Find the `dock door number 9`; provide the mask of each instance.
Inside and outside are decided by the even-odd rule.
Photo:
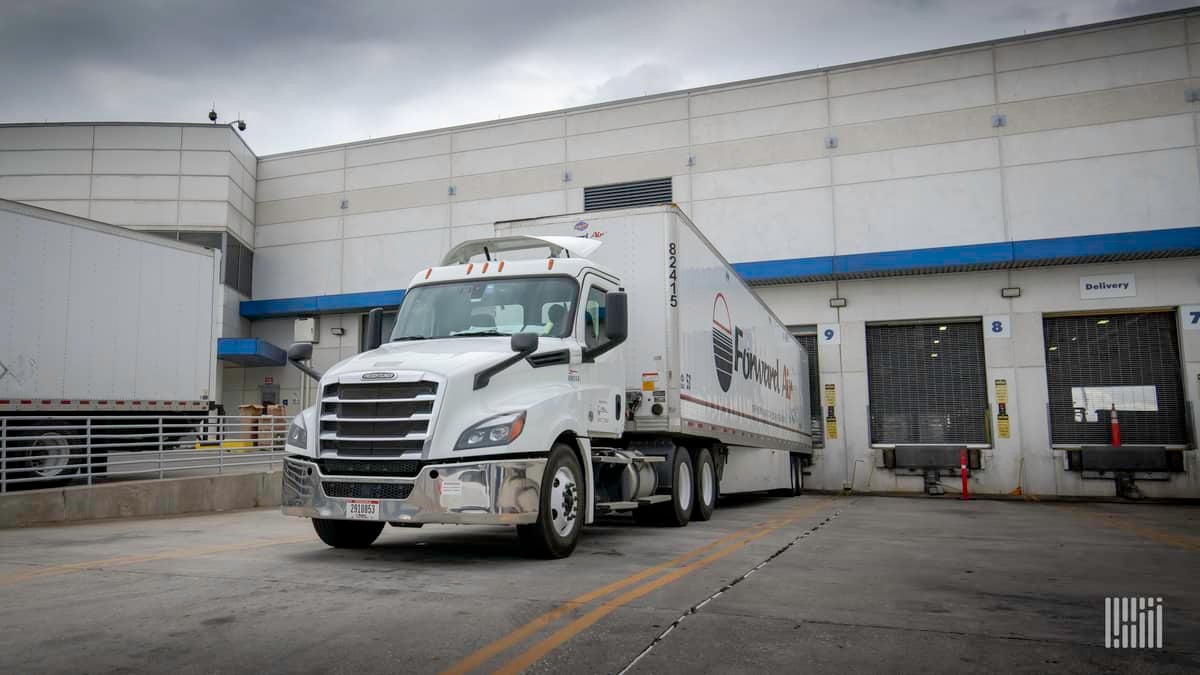
[[[668,248],[668,273],[670,293],[669,298],[669,306],[673,308],[677,307],[678,303],[677,294],[677,248],[675,242],[670,242]]]

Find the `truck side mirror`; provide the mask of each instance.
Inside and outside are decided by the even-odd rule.
[[[605,330],[606,336],[610,341],[620,343],[628,337],[628,317],[627,294],[622,291],[608,291],[606,295],[606,325]]]
[[[531,353],[537,349],[539,343],[538,336],[533,333],[513,333],[510,339],[510,347],[513,352],[522,353]]]
[[[303,363],[303,362],[311,359],[313,351],[312,343],[293,343],[287,351],[287,357],[289,362],[299,370],[315,380],[320,381],[323,373]]]
[[[376,308],[369,310],[366,328],[366,351],[377,349],[382,343],[382,330],[383,308]]]

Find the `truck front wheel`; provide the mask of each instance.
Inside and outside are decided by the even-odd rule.
[[[538,518],[535,523],[517,526],[518,535],[523,549],[531,556],[550,559],[567,557],[573,552],[578,540],[583,520],[580,508],[583,498],[582,472],[575,454],[566,444],[558,443],[552,448],[542,477]]]
[[[312,521],[314,529],[322,541],[329,546],[336,548],[360,549],[368,547],[378,538],[385,524],[381,522],[336,520],[315,518]]]

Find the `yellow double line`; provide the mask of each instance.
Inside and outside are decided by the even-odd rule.
[[[730,534],[671,559],[573,598],[471,654],[443,671],[442,675],[460,675],[470,672],[531,637],[561,617],[594,601],[639,583],[672,568],[676,568],[600,604],[514,657],[494,672],[509,674],[521,672],[555,649],[615,610],[695,571],[703,568],[805,516],[832,505],[833,500],[826,500],[811,506],[793,511],[778,518],[751,526]],[[697,557],[690,563],[682,564]]]
[[[250,550],[284,544],[311,542],[312,536],[267,540],[163,551],[156,553],[126,556],[39,567],[26,571],[0,576],[0,586],[14,584],[41,578],[61,575],[91,569],[117,567],[148,562],[200,556],[228,552]]]

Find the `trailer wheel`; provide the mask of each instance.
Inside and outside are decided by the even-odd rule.
[[[567,557],[572,553],[578,541],[583,521],[581,506],[585,487],[582,481],[583,473],[574,452],[566,444],[558,443],[552,449],[543,474],[540,493],[538,518],[535,523],[517,526],[517,533],[523,549],[530,556],[551,559]]]
[[[7,451],[8,479],[34,479],[9,486],[9,490],[28,490],[58,488],[69,484],[79,469],[78,465],[84,462],[84,458],[67,456],[80,451],[71,447],[72,441],[57,431],[33,431],[15,435],[16,446],[10,446]]]
[[[330,547],[338,548],[359,549],[369,547],[378,537],[382,531],[385,523],[380,522],[335,520],[315,518],[312,521],[314,529],[321,540]]]
[[[695,490],[693,465],[690,453],[686,448],[678,447],[674,453],[672,472],[671,500],[641,507],[634,512],[636,522],[645,525],[657,525],[675,527],[682,527],[687,525],[692,515]]]
[[[694,459],[694,505],[690,519],[702,522],[710,520],[715,508],[718,492],[718,481],[714,464],[710,450],[706,448],[700,448],[697,452]]]

